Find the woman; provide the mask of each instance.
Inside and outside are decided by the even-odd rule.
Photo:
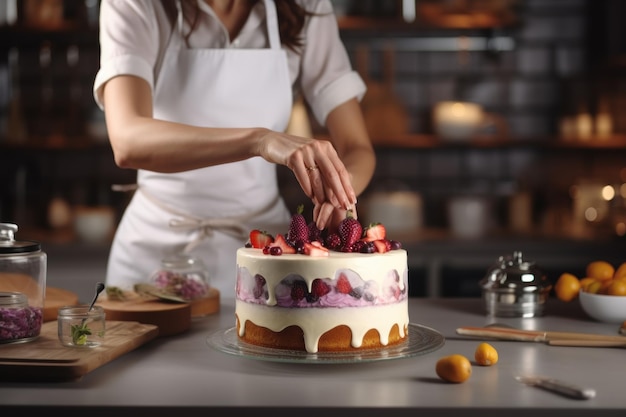
[[[371,180],[376,160],[364,124],[358,101],[366,91],[363,81],[351,68],[346,52],[340,41],[335,17],[329,0],[229,0],[134,0],[104,0],[101,4],[100,26],[101,66],[95,79],[94,97],[104,111],[109,135],[117,166],[138,170],[138,187],[118,227],[109,258],[106,284],[126,289],[147,280],[165,256],[184,252],[203,260],[208,267],[212,285],[230,298],[235,286],[235,251],[245,243],[249,230],[260,227],[273,233],[286,231],[290,215],[278,192],[275,164],[288,166],[313,204],[313,218],[320,229],[336,225]],[[319,121],[328,128],[330,142],[285,134],[294,94],[302,93]]]

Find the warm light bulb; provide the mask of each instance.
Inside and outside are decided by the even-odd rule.
[[[615,190],[612,185],[607,185],[602,188],[601,194],[603,199],[607,201],[608,201],[612,200],[615,196]]]

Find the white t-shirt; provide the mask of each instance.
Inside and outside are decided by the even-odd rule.
[[[329,0],[298,0],[296,1],[317,16],[308,16],[302,32],[303,44],[299,55],[286,47],[289,71],[294,92],[300,90],[307,101],[319,123],[323,124],[328,114],[337,106],[354,97],[361,99],[365,92],[365,85],[358,73],[353,70],[348,56],[339,36],[337,22]],[[145,79],[154,91],[156,67],[167,45],[172,29],[167,16],[159,0],[102,0],[100,12],[100,45],[101,49],[100,66],[94,85],[94,98],[102,109],[102,86],[113,77],[120,75],[132,75]],[[198,24],[189,39],[189,48],[265,48],[269,46],[265,20],[265,7],[263,1],[258,1],[236,39],[229,39],[228,32],[205,1],[198,0],[201,12]]]

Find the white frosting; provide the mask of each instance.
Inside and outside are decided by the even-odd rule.
[[[378,330],[381,344],[386,345],[391,327],[398,325],[402,338],[409,323],[407,297],[408,270],[406,251],[401,249],[379,254],[346,253],[331,251],[328,257],[317,257],[298,254],[285,254],[278,256],[263,254],[261,249],[241,248],[237,251],[237,267],[236,314],[240,322],[239,335],[244,336],[246,320],[277,332],[296,324],[303,330],[306,351],[317,352],[319,339],[326,332],[340,325],[347,325],[352,331],[352,347],[361,347],[363,336],[371,329]],[[296,300],[291,297],[291,288],[294,281],[303,280],[311,294],[315,279],[322,279],[329,289],[328,293],[313,300],[306,298]],[[342,293],[337,284],[340,279],[347,280],[354,291]],[[258,276],[265,279],[259,284]]]

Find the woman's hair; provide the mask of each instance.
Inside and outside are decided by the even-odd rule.
[[[305,22],[306,17],[314,15],[314,13],[308,11],[302,7],[293,0],[279,0],[275,2],[276,6],[280,37],[282,44],[296,52],[302,45],[303,40],[301,36],[301,32]],[[197,0],[181,0],[184,18],[190,28],[189,32],[185,36],[186,41],[195,28],[198,22],[199,13],[199,8]],[[177,15],[176,0],[160,0],[173,26]],[[248,0],[254,3],[259,0]]]

